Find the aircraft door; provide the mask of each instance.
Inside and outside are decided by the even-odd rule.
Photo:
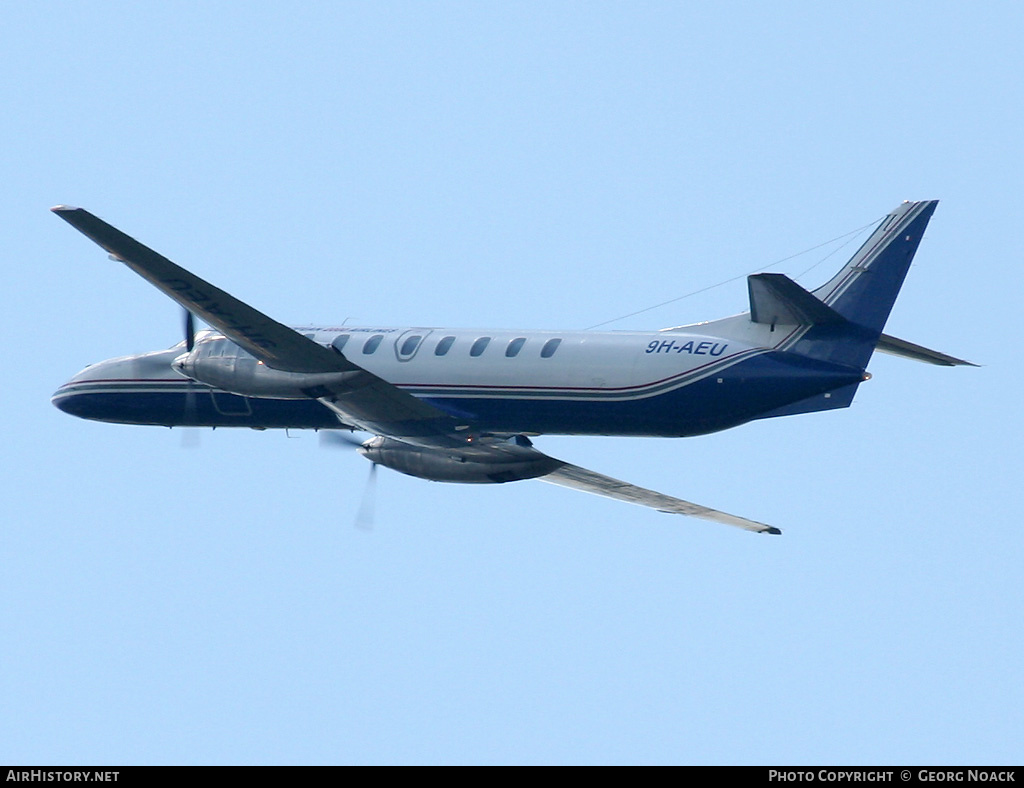
[[[228,377],[251,378],[255,375],[256,365],[256,359],[231,342],[224,339],[224,343],[219,349],[221,356],[221,364]],[[250,400],[246,397],[215,389],[211,393],[215,409],[219,415],[236,417],[252,415]]]
[[[402,333],[395,341],[394,347],[397,361],[405,362],[411,360],[419,350],[427,336],[431,333],[431,329],[411,329]]]

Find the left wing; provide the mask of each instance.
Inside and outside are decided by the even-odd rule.
[[[56,214],[108,252],[112,258],[123,263],[191,312],[197,314],[267,366],[288,372],[311,373],[354,371],[360,368],[323,346],[319,345],[200,278],[132,238],[84,209],[61,205],[50,209]]]
[[[472,429],[448,414],[415,397],[347,359],[343,354],[319,344],[273,319],[169,260],[84,209],[61,205],[51,209],[59,216],[186,309],[196,314],[270,368],[293,373],[344,373],[344,386],[321,392],[312,390],[310,394],[337,414],[344,423],[369,432],[390,435],[413,444],[434,447],[462,447]]]
[[[565,462],[559,469],[537,478],[543,481],[622,501],[652,508],[662,512],[686,515],[759,533],[782,534],[780,529],[755,521],[729,514],[640,487]]]

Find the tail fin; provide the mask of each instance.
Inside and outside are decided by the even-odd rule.
[[[827,283],[810,292],[782,274],[756,274],[748,277],[750,312],[699,325],[704,330],[712,330],[723,336],[751,336],[777,351],[794,353],[863,370],[875,349],[935,364],[954,365],[971,363],[883,334],[883,329],[929,221],[938,204],[937,200],[902,203],[884,219],[846,265]],[[772,327],[768,332],[747,334],[751,323]],[[786,329],[776,333],[776,326]]]
[[[859,250],[833,279],[811,292],[847,320],[875,334],[881,333],[928,223],[938,204],[937,200],[904,203],[887,216]]]
[[[880,339],[884,327],[928,223],[938,204],[937,200],[903,203],[886,217],[845,266],[826,284],[808,293],[791,281],[763,281],[751,285],[752,319],[758,322],[754,308],[756,288],[762,293],[762,300],[782,300],[791,304],[790,310],[805,315],[800,323],[811,327],[784,350],[864,369]]]

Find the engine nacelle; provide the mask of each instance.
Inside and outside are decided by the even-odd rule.
[[[350,381],[361,374],[357,371],[330,373],[295,373],[270,368],[226,338],[219,337],[200,341],[191,352],[180,356],[172,362],[172,366],[179,374],[192,379],[238,395],[261,398],[286,399],[301,399],[318,396],[318,392],[343,390],[350,387]]]
[[[490,459],[483,461],[452,454],[444,451],[422,448],[384,437],[377,437],[360,446],[358,452],[371,461],[410,476],[436,481],[477,484],[502,483],[539,477],[547,474],[562,466],[561,462],[528,448],[518,448],[510,453],[507,459]]]

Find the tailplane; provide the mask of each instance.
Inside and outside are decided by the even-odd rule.
[[[976,364],[882,333],[938,200],[905,202],[888,214],[844,267],[825,284],[809,292],[784,274],[765,273],[748,276],[750,312],[699,325],[701,329],[722,336],[732,336],[763,345],[770,352],[803,356],[863,372],[875,350],[945,367]],[[761,416],[767,417],[846,407],[851,403],[860,383],[855,383],[790,404]]]

